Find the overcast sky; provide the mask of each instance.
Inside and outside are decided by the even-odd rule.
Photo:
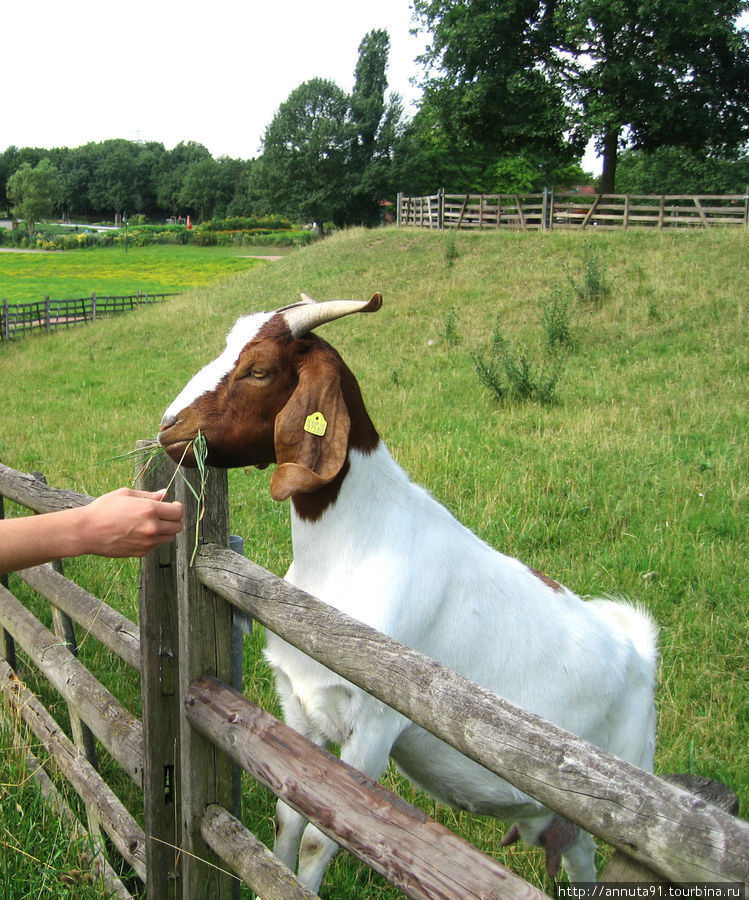
[[[194,140],[206,146],[213,156],[256,157],[262,135],[278,107],[298,84],[317,76],[333,80],[348,93],[352,90],[360,40],[373,28],[387,28],[391,42],[388,74],[389,88],[411,101],[420,93],[408,82],[422,70],[414,61],[424,42],[411,36],[412,17],[409,0],[181,0],[124,0],[117,2],[34,0],[3,4],[3,96],[0,108],[0,152],[9,146],[71,147],[112,138],[163,142],[168,149],[181,141]]]
[[[94,0],[5,2],[2,15],[3,98],[0,107],[0,153],[9,146],[72,147],[113,138],[162,142],[168,150],[181,141],[197,141],[214,155],[246,159],[257,156],[263,133],[278,108],[294,88],[315,76],[332,80],[348,93],[352,90],[359,43],[373,27],[389,31],[391,46],[388,71],[389,91],[400,93],[410,111],[421,92],[410,82],[424,71],[415,61],[427,38],[409,34],[414,25],[410,0],[162,0],[126,0],[107,4]],[[583,161],[586,169],[601,172],[593,153]]]

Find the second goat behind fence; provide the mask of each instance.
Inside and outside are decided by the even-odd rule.
[[[366,412],[357,380],[334,349],[312,329],[350,313],[378,311],[383,299],[377,293],[368,301],[303,301],[275,311],[241,317],[228,335],[224,352],[194,376],[164,413],[159,439],[172,458],[194,464],[190,443],[199,433],[205,437],[208,464],[222,467],[278,465],[270,482],[274,500],[291,499],[293,558],[286,580],[340,610],[430,656],[520,706],[651,772],[655,740],[654,680],[657,651],[655,626],[647,615],[627,603],[583,599],[528,566],[495,550],[467,529],[397,466]],[[504,842],[521,838],[546,850],[547,867],[553,876],[562,861],[572,881],[595,881],[594,846],[591,836],[269,632],[266,648],[287,723],[321,745],[339,744],[343,761],[378,779],[391,757],[408,778],[441,801],[456,807],[517,822]],[[275,853],[315,891],[337,844],[279,800]]]

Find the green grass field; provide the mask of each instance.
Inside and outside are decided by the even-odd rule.
[[[102,249],[87,249],[58,252],[0,252],[0,299],[7,299],[9,303],[40,301],[48,294],[53,301],[91,295],[94,290],[100,296],[130,294],[135,292],[164,293],[186,290],[229,278],[259,264],[250,254],[261,255],[282,252],[275,249],[236,247],[159,246],[131,247],[126,251],[121,247]]]
[[[162,412],[197,368],[217,355],[237,314],[292,303],[302,290],[318,298],[385,296],[378,315],[345,319],[324,329],[359,379],[370,413],[397,460],[482,538],[586,595],[624,593],[649,609],[661,627],[657,772],[689,771],[726,781],[740,797],[742,816],[749,816],[749,620],[742,588],[747,582],[747,280],[749,249],[745,231],[444,234],[419,230],[346,231],[276,262],[236,274],[229,259],[224,282],[205,285],[158,306],[87,326],[0,346],[0,373],[6,386],[0,397],[0,461],[24,471],[45,471],[50,484],[96,494],[131,480],[130,464],[110,460],[156,432]],[[70,866],[69,849],[53,820],[35,825],[36,808],[8,750],[0,774],[0,882],[8,898],[87,895],[62,893],[59,876]],[[565,300],[571,344],[556,353],[556,403],[500,402],[478,381],[472,355],[487,351],[498,328],[516,356],[549,367],[544,310],[553,298]],[[290,561],[288,510],[269,498],[269,472],[230,472],[232,532],[244,536],[246,555],[281,575]],[[503,824],[441,808],[389,772],[385,783],[547,891],[540,853],[522,845],[500,848]],[[70,575],[133,619],[137,618],[137,564],[85,559],[67,563]],[[398,893],[345,854],[338,854],[321,892],[326,900],[396,897]],[[136,711],[139,705],[135,677],[87,641],[81,655],[102,680]],[[272,708],[274,695],[257,634],[246,643],[245,693]],[[244,800],[248,825],[271,841],[273,804],[266,791],[247,783]],[[585,301],[585,285],[595,269],[611,290],[599,303]],[[137,796],[106,760],[103,766],[137,811]],[[11,577],[12,587],[38,605]],[[192,248],[163,248],[176,255]]]

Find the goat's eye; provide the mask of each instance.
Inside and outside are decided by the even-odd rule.
[[[257,366],[253,366],[250,371],[249,374],[251,377],[257,380],[262,380],[268,377],[268,370],[264,368]]]

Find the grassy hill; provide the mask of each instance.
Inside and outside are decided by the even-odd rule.
[[[749,815],[749,719],[748,620],[742,588],[747,581],[747,280],[749,248],[745,231],[460,234],[388,229],[343,232],[321,243],[153,308],[69,331],[0,346],[0,460],[20,470],[43,470],[51,484],[95,494],[130,481],[131,465],[110,459],[156,431],[162,413],[189,377],[222,349],[224,334],[239,314],[293,303],[301,290],[316,298],[385,296],[381,312],[326,325],[324,336],[339,349],[359,380],[373,420],[399,462],[484,539],[587,596],[622,592],[652,611],[661,628],[657,771],[692,771],[726,781],[741,796],[743,816]],[[232,531],[245,537],[245,554],[281,574],[290,560],[287,509],[268,497],[269,472],[231,472]],[[498,847],[503,828],[489,821],[441,810],[389,775],[405,796],[542,885],[537,850]],[[137,618],[137,565],[97,560],[69,562],[68,572],[131,617]],[[340,856],[321,896],[341,898],[392,896],[378,879]],[[257,636],[246,647],[246,693],[273,702]],[[519,371],[535,382],[554,379],[554,403],[516,400]],[[131,677],[85,646],[83,655],[105,680],[138,691]],[[249,788],[250,824],[268,838],[271,807],[263,792]],[[493,365],[510,397],[500,401],[477,377],[476,358]]]

